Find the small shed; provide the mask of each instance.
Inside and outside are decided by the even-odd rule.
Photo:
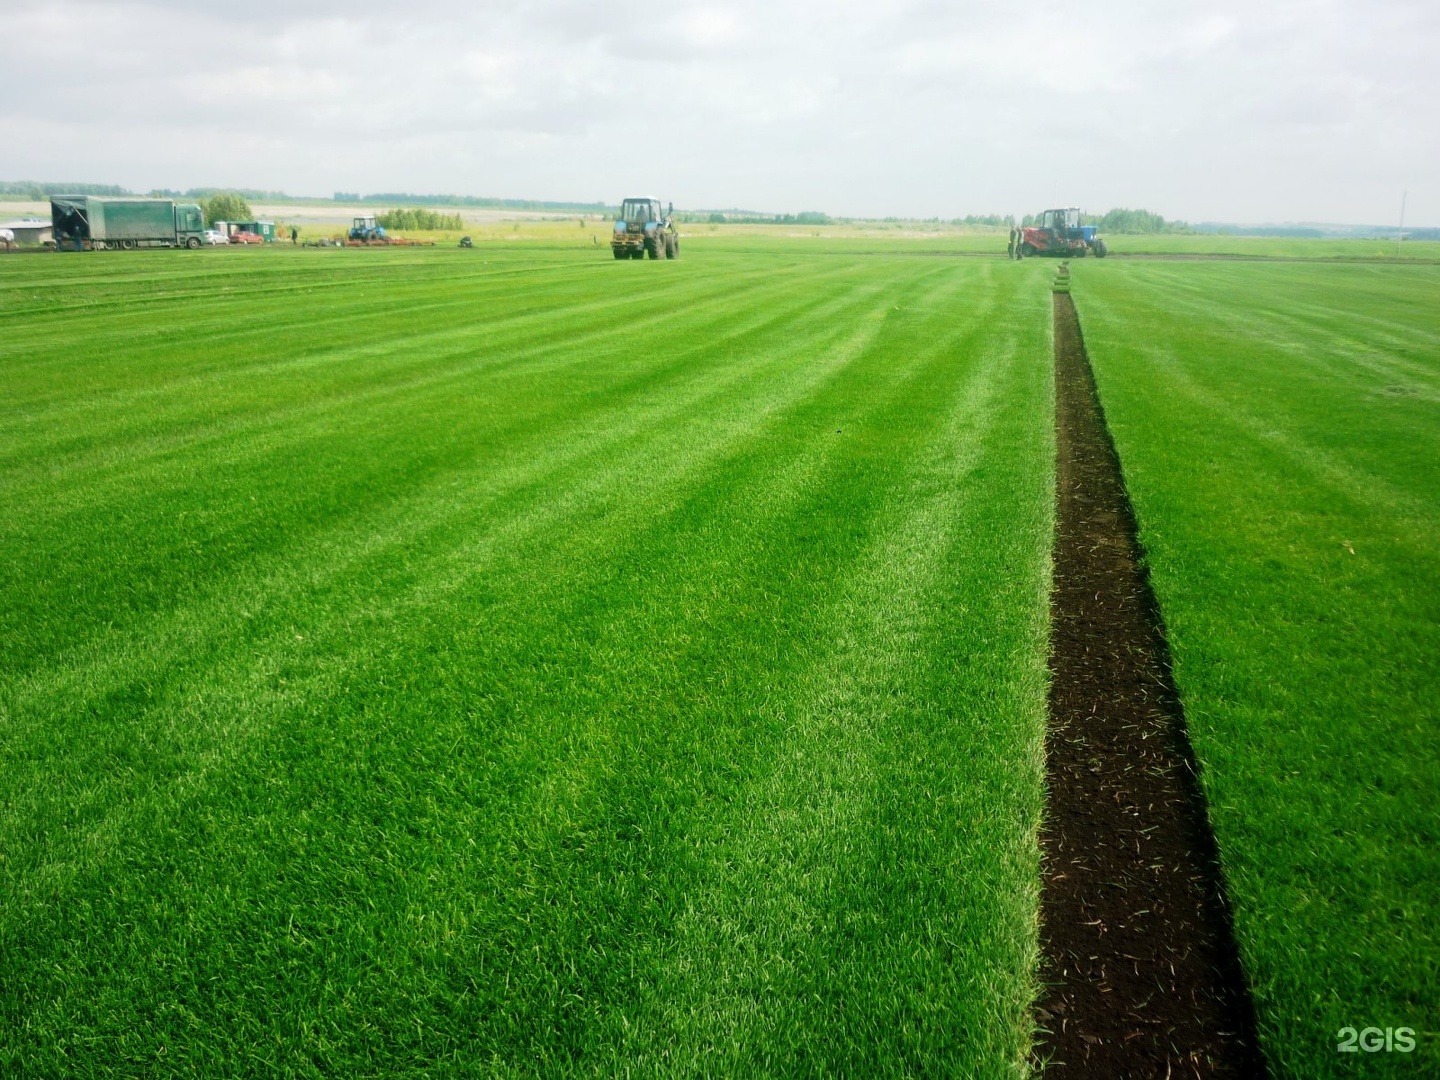
[[[0,222],[0,229],[11,230],[16,244],[43,244],[53,240],[53,227],[50,221],[33,218],[27,218],[13,221]]]
[[[232,237],[236,232],[245,232],[260,236],[265,242],[274,242],[276,238],[275,222],[271,221],[238,221],[234,222],[216,222],[214,227]]]

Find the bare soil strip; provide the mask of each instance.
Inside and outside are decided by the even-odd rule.
[[[1050,729],[1047,741],[1048,805],[1043,831],[1042,976],[1037,1060],[1049,1075],[1095,1077],[1253,1077],[1266,1075],[1256,1039],[1253,1008],[1240,965],[1216,853],[1171,672],[1163,624],[1140,557],[1135,522],[1102,411],[1070,295],[1054,295],[1057,414],[1057,515],[1052,594]]]

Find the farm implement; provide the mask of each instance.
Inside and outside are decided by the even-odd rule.
[[[344,246],[355,247],[386,246],[434,246],[435,242],[431,240],[426,241],[414,240],[389,235],[384,227],[377,224],[375,215],[354,216],[351,228],[344,242]]]
[[[387,236],[371,239],[362,239],[348,238],[342,242],[341,246],[352,247],[383,247],[428,246],[435,246],[435,240],[418,240],[392,236]]]

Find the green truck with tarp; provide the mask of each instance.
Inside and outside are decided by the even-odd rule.
[[[50,198],[54,239],[57,250],[127,250],[145,247],[175,247],[200,248],[204,238],[204,214],[197,204],[177,203],[169,199],[74,195],[55,195]]]

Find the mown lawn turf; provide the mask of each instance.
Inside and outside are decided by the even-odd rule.
[[[1141,235],[1105,234],[1110,252],[1121,260],[1130,255],[1162,255],[1182,258],[1220,256],[1239,259],[1321,261],[1358,261],[1394,264],[1440,262],[1440,243],[1432,240],[1405,241],[1398,249],[1393,237],[1378,236],[1367,239],[1251,236],[1211,234],[1163,233]]]
[[[0,1074],[32,1076],[1010,1075],[1024,1070],[1033,974],[1052,460],[1047,271],[995,261],[797,256],[772,240],[767,258],[688,247],[678,264],[614,263],[605,251],[283,251],[62,255],[0,261],[0,499]]]
[[[1256,992],[1264,1045],[1280,1076],[1440,1075],[1440,738],[1440,377],[1440,269],[1177,263],[1075,266],[1075,296],[1100,390],[1149,557],[1236,912],[1238,937]],[[1337,1053],[1340,1028],[1414,1028],[1417,1050]]]

